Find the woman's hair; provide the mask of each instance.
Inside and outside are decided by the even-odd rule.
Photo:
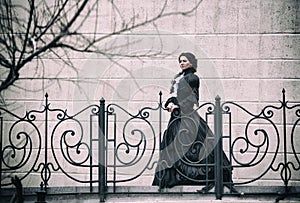
[[[180,58],[181,56],[185,56],[189,61],[192,65],[192,66],[196,71],[197,67],[197,60],[194,54],[193,54],[189,52],[184,52],[180,54],[178,58],[179,63],[180,62]]]

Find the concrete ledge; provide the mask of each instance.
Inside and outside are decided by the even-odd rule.
[[[300,186],[289,187],[289,193],[286,197],[283,193],[285,188],[281,186],[276,187],[274,186],[249,186],[247,187],[243,186],[235,187],[240,193],[230,194],[228,189],[224,189],[224,195],[222,200],[216,200],[213,189],[206,194],[201,194],[196,191],[202,188],[199,186],[177,186],[171,189],[165,189],[160,192],[158,191],[158,187],[152,186],[119,186],[114,188],[110,185],[107,189],[107,194],[106,196],[107,202],[187,202],[231,202],[273,202],[278,198],[282,197],[284,201],[282,202],[300,201]],[[98,187],[92,187],[93,191],[91,193],[89,187],[61,187],[59,188],[49,188],[48,193],[46,198],[47,202],[55,202],[82,203],[99,202]],[[36,193],[40,188],[24,188],[25,202],[31,202],[36,201]],[[13,193],[13,188],[2,189],[1,194],[0,203],[9,202],[10,198]]]
[[[112,186],[108,186],[106,194],[168,194],[189,194],[198,193],[197,190],[203,189],[203,186],[176,186],[172,188],[166,188],[159,191],[157,186],[116,186],[115,188]],[[285,190],[284,186],[235,186],[235,189],[239,191],[239,195],[244,195],[251,194],[249,195],[258,194],[272,194],[279,195],[283,194]],[[98,194],[98,187],[95,186],[91,188],[89,187],[53,187],[47,188],[47,194],[51,196],[59,195],[82,194]],[[36,194],[36,192],[40,190],[40,188],[34,187],[27,187],[23,189],[25,196],[31,196]],[[14,193],[14,188],[2,188],[0,195],[3,196],[9,196]],[[288,189],[289,193],[300,193],[300,186],[289,186]],[[230,194],[229,188],[225,187],[224,190],[224,195]],[[207,193],[214,194],[214,188]]]

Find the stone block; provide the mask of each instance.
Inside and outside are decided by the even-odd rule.
[[[238,6],[238,28],[237,26],[238,33],[252,33],[259,32],[260,24],[259,25],[260,13],[260,0],[256,0],[252,1],[248,0],[242,0],[244,1],[239,1]]]
[[[260,37],[255,35],[243,35],[237,37],[237,43],[236,48],[237,46],[237,58],[240,59],[256,59],[260,57]]]
[[[298,2],[294,0],[290,0],[286,1],[265,1],[260,3],[260,14],[261,18],[260,23],[261,24],[260,28],[261,32],[267,32],[265,33],[274,32],[295,32],[299,30],[299,18],[297,14],[297,11],[299,8]]]
[[[222,59],[225,58],[235,58],[237,53],[236,54],[237,48],[237,40],[236,36],[228,35],[201,35],[203,36],[198,35],[196,36],[195,37],[195,46],[199,47],[203,50],[204,50],[207,56],[207,58],[213,58],[211,59],[218,58]]]

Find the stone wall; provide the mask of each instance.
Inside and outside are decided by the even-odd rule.
[[[281,90],[285,88],[288,100],[300,102],[300,70],[299,1],[291,0],[204,0],[194,14],[190,16],[176,16],[166,17],[156,22],[156,27],[149,25],[130,32],[118,35],[103,43],[103,47],[110,46],[117,46],[126,42],[132,42],[116,50],[121,52],[140,53],[149,50],[161,50],[171,54],[164,58],[150,57],[143,57],[138,59],[122,57],[115,59],[119,64],[113,63],[104,56],[83,54],[74,54],[72,60],[76,67],[77,71],[65,66],[56,57],[44,59],[45,69],[35,69],[34,61],[21,71],[20,77],[15,86],[8,89],[5,93],[5,99],[10,104],[7,108],[12,109],[18,115],[23,115],[25,110],[42,108],[44,101],[44,94],[48,93],[51,106],[57,108],[67,109],[70,114],[75,113],[89,104],[98,104],[100,99],[104,97],[107,103],[114,102],[134,113],[140,108],[146,106],[153,106],[157,104],[159,91],[163,92],[163,102],[167,99],[171,80],[176,73],[180,71],[177,60],[178,55],[184,51],[193,52],[198,58],[198,69],[197,73],[201,79],[200,103],[213,102],[216,95],[220,95],[222,101],[235,101],[248,108],[255,113],[259,113],[260,108],[268,104],[277,104],[281,97]],[[120,8],[120,12],[127,18],[131,17],[133,8],[140,13],[140,20],[148,13],[156,12],[161,7],[161,1],[114,1]],[[99,22],[99,35],[110,32],[115,20],[111,6],[104,3],[100,6],[103,13],[103,21]],[[170,1],[167,10],[177,10],[186,9],[194,5],[195,1],[179,0],[181,1]],[[234,119],[235,128],[233,132],[237,134],[241,132],[240,126],[246,122],[241,116]],[[137,180],[138,184],[150,185],[152,176],[149,172],[147,177]],[[82,27],[82,32],[90,33],[88,22]],[[267,176],[265,183],[269,184],[273,179]],[[235,178],[242,178],[246,174],[238,173]],[[168,121],[168,116],[165,112],[164,119]],[[59,182],[53,181],[54,186]],[[282,122],[280,117],[277,122]]]

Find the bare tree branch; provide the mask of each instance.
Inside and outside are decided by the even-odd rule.
[[[133,9],[130,18],[123,16],[118,4],[111,0],[107,1],[115,13],[115,18],[121,21],[116,20],[112,26],[111,32],[101,35],[97,32],[100,15],[99,1],[95,0],[84,0],[80,1],[66,0],[41,0],[37,1],[33,0],[21,1],[1,0],[0,6],[0,93],[15,83],[19,78],[20,70],[26,67],[33,59],[42,60],[41,56],[46,57],[53,54],[65,64],[76,71],[76,68],[72,62],[70,57],[70,52],[90,53],[94,53],[102,55],[114,62],[113,56],[132,57],[138,58],[154,56],[164,54],[162,50],[148,50],[143,53],[129,53],[115,52],[121,47],[130,45],[128,44],[112,44],[108,47],[104,47],[105,41],[123,33],[129,32],[141,27],[151,24],[158,30],[155,24],[159,19],[176,15],[187,16],[192,14],[199,6],[203,0],[196,0],[194,6],[187,10],[177,11],[167,11],[169,0],[164,0],[160,9],[157,13],[150,16],[146,13],[143,19],[139,19],[139,13]],[[88,19],[92,19],[92,14],[95,19],[95,27],[91,29],[92,33],[83,33],[78,30],[84,26]]]

